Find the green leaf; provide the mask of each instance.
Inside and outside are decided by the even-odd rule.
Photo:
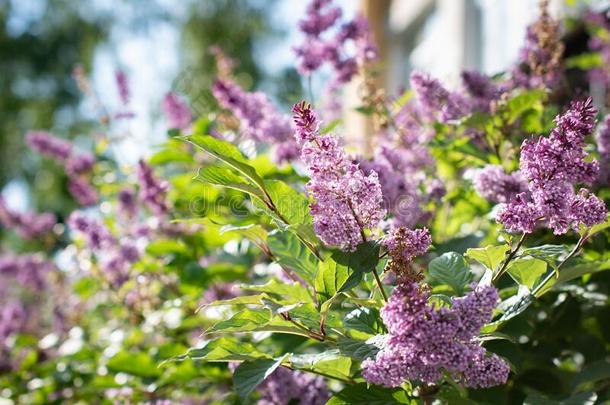
[[[255,224],[251,224],[249,225],[241,226],[225,225],[220,228],[220,235],[228,234],[236,234],[244,237],[248,239],[257,244],[261,244],[267,242],[267,232],[261,225]]]
[[[269,323],[271,318],[271,312],[267,309],[256,310],[252,309],[245,309],[236,313],[229,319],[218,322],[206,331],[206,333],[213,333],[221,331],[225,333],[230,332],[239,332],[252,331]]]
[[[267,243],[276,260],[279,264],[292,270],[302,278],[309,284],[313,283],[318,272],[318,261],[315,257],[301,242],[293,233],[287,232],[283,232],[278,230],[269,234]]]
[[[363,308],[357,308],[346,315],[343,322],[344,327],[348,329],[352,329],[374,335],[384,331],[384,326],[380,319],[378,310],[369,308]]]
[[[503,245],[499,246],[488,246],[484,248],[471,248],[466,251],[466,256],[472,259],[477,261],[482,264],[487,268],[493,271],[495,271],[499,264],[502,262],[510,248],[508,245]]]
[[[351,378],[352,359],[341,355],[338,349],[331,349],[320,353],[305,354],[295,355],[291,356],[290,361],[291,365],[296,368],[302,370],[308,370],[323,374],[327,376],[345,380]]]
[[[298,302],[311,302],[312,298],[306,288],[299,283],[291,284],[280,282],[275,279],[271,279],[266,284],[258,285],[240,285],[240,290],[247,291],[264,292],[270,295],[276,296],[284,298],[288,297]]]
[[[583,392],[574,395],[568,398],[563,399],[559,400],[553,399],[548,399],[541,395],[537,393],[533,393],[528,395],[525,399],[523,403],[525,405],[595,405],[597,398],[597,394],[593,392]]]
[[[191,348],[184,354],[173,358],[168,361],[183,361],[188,359],[212,362],[220,362],[235,361],[252,360],[262,358],[268,358],[269,356],[257,350],[256,347],[249,343],[239,341],[233,337],[223,337],[210,341],[203,348]]]
[[[330,300],[340,292],[350,287],[357,285],[353,278],[349,279],[353,272],[347,267],[339,264],[329,257],[326,260],[320,263],[319,270],[316,278],[314,284],[318,295],[318,299],[321,304]]]
[[[287,354],[276,360],[267,360],[263,359],[252,361],[253,362],[247,361],[238,366],[233,375],[234,387],[240,398],[244,399],[248,397],[256,387],[277,369],[288,355]]]
[[[571,382],[572,392],[587,384],[591,384],[596,382],[600,380],[605,380],[610,379],[610,359],[603,359],[590,364],[589,364],[583,368],[583,370],[577,374]]]
[[[600,53],[596,52],[591,52],[589,53],[584,53],[576,55],[570,57],[565,60],[566,67],[571,68],[577,68],[583,70],[588,70],[599,67],[603,66],[603,60]]]
[[[507,107],[507,119],[509,124],[514,123],[522,114],[531,109],[542,109],[542,102],[545,98],[546,95],[545,90],[539,89],[534,89],[521,92],[514,97],[508,100],[506,107]]]
[[[175,254],[184,255],[188,254],[188,249],[186,245],[182,242],[178,240],[164,239],[159,239],[149,243],[146,248],[146,252],[151,255],[156,256],[164,256],[170,254]]]
[[[428,268],[428,280],[431,285],[449,285],[457,295],[462,295],[466,286],[471,282],[473,276],[470,272],[467,263],[461,254],[454,252],[448,252],[430,261]]]
[[[269,216],[282,223],[289,225],[301,224],[311,222],[311,218],[309,212],[309,203],[304,194],[299,192],[280,180],[265,180],[264,184],[268,194],[277,212],[269,209],[265,204],[255,201],[256,206],[266,212]]]
[[[521,286],[517,294],[503,301],[499,304],[498,309],[504,312],[499,321],[504,322],[509,320],[515,317],[520,314],[524,311],[535,301],[535,297],[531,294],[528,288]]]
[[[353,271],[363,273],[371,272],[377,265],[379,261],[379,255],[380,247],[375,241],[369,241],[364,243],[359,244],[354,252],[345,252],[337,250],[334,251],[331,257],[337,263],[347,267]]]
[[[133,375],[146,378],[147,377],[156,377],[160,375],[160,372],[155,361],[148,355],[144,353],[134,353],[123,351],[121,351],[108,360],[107,367],[111,372],[122,372]]]
[[[374,344],[375,342],[380,341],[379,337],[384,337],[379,335],[374,338],[364,341],[347,338],[339,338],[338,345],[341,354],[345,355],[359,361],[362,361],[368,358],[371,358],[376,356],[380,349],[378,345]]]
[[[170,163],[190,163],[194,162],[193,155],[187,151],[175,149],[163,149],[153,155],[148,161],[149,164],[154,165],[164,165]]]
[[[199,169],[195,179],[203,182],[222,186],[244,192],[264,201],[265,199],[262,191],[258,188],[249,183],[229,169],[224,167],[216,166],[207,166]]]
[[[190,143],[204,150],[244,175],[249,180],[260,188],[261,192],[265,190],[264,182],[253,167],[246,163],[246,159],[236,146],[230,143],[213,137],[208,135],[193,135],[182,138]]]
[[[547,264],[544,260],[533,258],[516,259],[510,263],[507,269],[507,271],[514,280],[518,283],[526,286],[531,290],[542,275],[546,274]]]
[[[369,386],[367,383],[360,383],[348,386],[338,393],[333,396],[327,403],[327,405],[382,405],[405,404],[416,404],[416,401],[408,397],[405,391],[399,388],[390,389],[373,385]]]

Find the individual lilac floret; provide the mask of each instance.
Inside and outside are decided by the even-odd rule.
[[[437,383],[445,374],[468,387],[484,388],[504,384],[508,378],[510,370],[508,364],[495,354],[489,354],[477,341],[480,328],[492,319],[492,312],[498,301],[497,292],[493,286],[476,287],[464,297],[452,299],[452,307],[438,309],[427,303],[430,294],[416,283],[404,283],[397,286],[388,302],[381,311],[381,316],[389,332],[384,345],[374,358],[369,358],[362,363],[362,374],[367,381],[376,384],[391,387],[399,386],[406,381],[421,381],[428,384]]]
[[[428,119],[437,120],[444,123],[450,121],[455,120],[465,115],[467,111],[467,106],[465,101],[459,94],[451,92],[444,88],[438,80],[432,78],[428,75],[418,72],[412,72],[410,79],[411,85],[415,92],[419,106],[422,112]]]
[[[281,162],[290,160],[298,156],[298,149],[294,142],[293,131],[289,117],[279,112],[263,92],[245,92],[236,84],[229,80],[217,80],[212,89],[214,95],[221,106],[231,112],[240,122],[240,129],[246,136],[260,143],[273,145],[274,149],[275,160]]]
[[[168,206],[166,200],[166,195],[169,185],[167,182],[160,180],[155,176],[151,167],[142,160],[140,160],[138,164],[138,175],[140,187],[139,192],[139,199],[148,206],[151,211],[156,215],[162,215],[166,213],[168,209]]]
[[[70,156],[72,152],[72,144],[68,141],[58,138],[47,132],[43,131],[31,131],[26,134],[26,141],[30,148],[38,153],[61,162],[65,162]]]
[[[163,99],[162,109],[169,126],[173,128],[184,130],[188,129],[192,120],[192,113],[188,105],[176,94],[172,92],[168,92]]]
[[[95,188],[91,186],[87,180],[81,177],[74,177],[69,180],[68,186],[68,190],[80,205],[85,206],[90,206],[95,204],[99,201],[99,196]]]
[[[25,239],[34,239],[50,232],[57,222],[57,219],[55,215],[51,213],[43,213],[39,214],[32,212],[19,213],[12,210],[7,206],[3,198],[0,195],[0,224],[7,228],[12,229],[21,237]]]
[[[291,403],[306,405],[322,405],[326,403],[330,397],[330,394],[323,378],[298,371],[292,371],[283,367],[279,367],[266,379],[262,382],[258,388],[261,395],[258,405],[287,405]]]
[[[320,135],[317,131],[311,140],[304,142],[301,152],[301,159],[306,165],[310,173],[310,180],[305,187],[315,201],[309,205],[314,221],[314,230],[324,243],[330,246],[336,246],[344,250],[353,250],[366,239],[366,231],[375,228],[384,217],[385,211],[382,206],[382,193],[376,172],[365,175],[358,165],[349,159],[336,138],[331,135]],[[296,105],[293,109],[297,126],[297,136],[311,128],[317,128],[319,124],[309,121],[313,114],[310,106]],[[299,127],[299,122],[308,123],[307,127]]]
[[[81,153],[81,154],[70,156],[65,165],[66,172],[69,176],[73,176],[85,174],[89,173],[93,168],[96,161],[95,156],[90,153]]]
[[[519,171],[507,174],[502,166],[492,165],[486,165],[485,167],[475,170],[472,175],[472,179],[473,185],[478,194],[490,201],[497,203],[506,203],[510,201],[519,194],[524,192],[528,192],[528,184]]]
[[[564,234],[571,228],[578,230],[580,225],[590,226],[606,221],[606,211],[604,203],[585,189],[576,194],[574,186],[583,183],[592,184],[596,179],[600,170],[597,161],[586,161],[588,154],[584,149],[586,137],[594,130],[596,111],[592,104],[592,99],[582,101],[573,102],[568,110],[554,119],[556,124],[548,137],[525,140],[521,148],[520,165],[521,172],[527,181],[531,199],[522,194],[518,198],[502,206],[498,214],[498,219],[512,232],[518,231],[528,233],[533,231],[532,222],[544,219],[555,234]]]

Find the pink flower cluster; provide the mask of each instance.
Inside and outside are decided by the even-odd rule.
[[[385,344],[375,357],[365,360],[362,364],[362,373],[365,379],[372,383],[389,387],[396,387],[408,380],[432,384],[438,382],[447,373],[454,379],[469,387],[482,388],[505,384],[510,370],[506,362],[495,354],[489,354],[476,339],[482,326],[491,320],[492,312],[498,302],[498,294],[493,286],[477,287],[465,297],[452,299],[452,307],[437,308],[427,303],[429,294],[416,283],[404,283],[396,287],[388,302],[380,313],[389,333]]]
[[[577,230],[580,225],[590,227],[606,220],[607,210],[604,202],[583,187],[577,193],[574,186],[584,183],[591,184],[597,179],[599,168],[597,161],[587,161],[588,154],[585,150],[585,137],[592,133],[595,123],[596,110],[592,104],[592,99],[574,102],[566,112],[556,117],[555,121],[556,125],[549,136],[525,140],[521,148],[520,167],[522,175],[528,182],[529,197],[526,193],[521,193],[507,204],[503,205],[498,214],[498,220],[511,232],[532,233],[539,220],[544,220],[555,234],[564,234],[571,228]]]
[[[58,138],[47,132],[41,131],[31,131],[26,134],[26,141],[32,150],[52,159],[63,165],[67,175],[69,176],[68,190],[80,205],[87,206],[96,204],[99,198],[98,194],[94,187],[90,185],[89,177],[95,163],[95,157],[89,153],[75,153],[73,149],[73,145],[68,141]]]
[[[34,239],[50,232],[57,222],[57,219],[55,215],[51,213],[44,213],[38,214],[34,212],[29,212],[21,213],[10,209],[2,197],[0,195],[0,224],[7,228],[12,229],[23,239]]]
[[[318,130],[319,124],[310,106],[303,103],[293,106],[297,140],[301,146],[301,159],[306,165],[310,174],[310,179],[306,186],[307,191],[315,199],[310,205],[310,210],[314,220],[314,231],[326,245],[339,247],[344,250],[354,250],[356,246],[366,240],[366,231],[375,228],[384,217],[385,211],[382,206],[382,192],[376,171],[365,175],[358,165],[349,159],[336,137],[329,135],[321,135]]]

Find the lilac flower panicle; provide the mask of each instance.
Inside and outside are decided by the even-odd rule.
[[[597,132],[596,137],[597,148],[600,158],[600,173],[598,177],[599,183],[606,185],[610,183],[610,114],[605,116]]]
[[[323,377],[311,375],[300,371],[292,371],[283,367],[279,367],[268,377],[261,383],[257,389],[261,395],[258,405],[286,405],[290,404],[315,405],[323,405],[328,401],[331,396]],[[233,370],[237,368],[235,365],[229,365]]]
[[[551,18],[548,12],[546,3],[541,3],[540,15],[537,21],[527,27],[525,42],[520,51],[519,62],[513,70],[512,75],[513,85],[528,88],[532,88],[542,86],[549,88],[553,88],[559,83],[563,70],[561,59],[564,49],[560,36],[560,27],[558,22]]]
[[[140,187],[139,192],[139,199],[148,206],[155,215],[161,215],[166,213],[168,209],[166,198],[166,194],[169,187],[168,183],[160,180],[155,176],[151,167],[142,160],[140,160],[138,164],[138,175]]]
[[[68,190],[80,205],[85,206],[90,206],[95,204],[99,201],[99,196],[95,188],[91,186],[87,180],[81,177],[74,177],[69,180],[68,186]]]
[[[118,69],[115,73],[115,80],[120,98],[121,102],[125,105],[129,104],[130,98],[130,91],[127,76],[124,71]]]
[[[172,92],[168,92],[164,97],[162,105],[162,109],[165,117],[170,127],[184,130],[188,129],[192,120],[192,113],[188,105],[176,94]]]
[[[115,240],[106,226],[99,220],[89,217],[78,211],[74,211],[68,218],[67,223],[72,230],[80,232],[85,238],[90,249],[94,251],[98,251],[114,244]]]
[[[292,109],[295,127],[296,127],[295,136],[299,145],[303,145],[303,143],[313,141],[318,133],[320,124],[317,117],[309,104],[302,102],[294,105]]]
[[[408,380],[419,381],[430,384],[436,383],[446,373],[456,380],[469,387],[484,388],[506,383],[510,370],[508,364],[495,354],[488,354],[476,339],[482,326],[491,320],[492,312],[498,301],[497,291],[492,286],[476,287],[464,297],[452,299],[452,308],[445,307],[438,309],[427,303],[430,294],[416,283],[403,283],[397,286],[387,304],[382,308],[381,315],[389,333],[385,344],[375,357],[365,360],[362,364],[362,373],[365,379],[372,383],[395,388]]]
[[[473,177],[473,185],[478,194],[490,201],[497,203],[507,203],[521,193],[528,193],[528,184],[519,171],[507,174],[501,166],[492,165],[488,165],[475,171]]]
[[[335,88],[340,85],[349,82],[363,64],[378,57],[376,49],[372,42],[367,20],[361,16],[357,16],[353,19],[342,24],[338,23],[341,13],[340,8],[332,6],[332,0],[312,0],[307,7],[307,14],[299,23],[299,28],[306,38],[302,44],[294,48],[298,60],[297,69],[302,75],[310,75],[327,63],[334,68],[334,77],[331,82],[331,87]],[[334,28],[337,28],[332,36],[330,31]]]
[[[525,140],[521,148],[520,165],[521,172],[528,182],[530,198],[523,193],[502,207],[498,213],[498,219],[510,232],[532,232],[537,221],[542,220],[557,234],[564,234],[571,228],[577,230],[580,225],[590,226],[606,221],[606,205],[594,195],[583,189],[577,194],[574,187],[580,183],[592,184],[598,176],[599,166],[596,160],[590,161],[585,160],[588,156],[584,149],[586,137],[594,130],[596,111],[592,104],[590,97],[583,101],[572,102],[569,109],[555,119],[555,126],[548,137]]]
[[[312,128],[317,128],[317,123],[310,118],[314,116],[310,106],[294,106],[297,137],[303,139],[304,144],[301,150],[301,159],[306,165],[310,173],[310,180],[305,187],[315,201],[309,205],[311,213],[314,218],[314,230],[324,243],[330,246],[336,246],[344,250],[354,250],[358,244],[364,242],[365,231],[375,228],[384,217],[385,211],[382,206],[383,197],[377,174],[373,172],[367,175],[353,162],[346,155],[336,138],[330,135],[320,135],[317,131],[308,135]]]
[[[26,287],[34,291],[43,291],[47,284],[47,275],[53,270],[54,266],[50,263],[44,260],[40,255],[34,254],[27,254],[23,255],[8,255],[0,256],[0,275],[11,278],[17,281],[19,285]]]
[[[240,128],[246,136],[260,143],[273,145],[275,160],[281,162],[290,160],[298,156],[298,148],[292,135],[293,131],[289,117],[279,112],[263,92],[245,92],[236,84],[226,78],[225,80],[217,80],[213,87],[212,92],[221,106],[231,112],[240,122]]]
[[[93,168],[96,161],[95,156],[90,153],[81,153],[81,154],[70,156],[70,158],[66,161],[65,166],[66,171],[70,176],[74,176],[89,173]]]
[[[3,305],[0,309],[0,347],[5,346],[7,338],[8,338],[14,334],[24,330],[26,325],[28,316],[26,309],[21,302],[13,300]]]
[[[124,188],[119,191],[117,198],[118,202],[118,210],[120,214],[126,218],[130,218],[134,217],[137,213],[138,209],[137,203],[136,194],[134,190],[130,188]]]
[[[503,92],[502,88],[494,83],[488,76],[476,71],[464,71],[461,75],[463,86],[469,96],[471,109],[475,111],[490,112],[492,102],[493,102],[499,99]]]
[[[34,239],[50,232],[57,223],[57,219],[55,215],[51,213],[43,213],[39,214],[32,212],[19,213],[12,210],[7,206],[3,198],[0,195],[0,224],[7,228],[12,229],[21,237],[25,239]]]
[[[332,6],[332,0],[312,0],[307,6],[305,18],[299,21],[298,26],[301,31],[310,36],[318,36],[323,32],[332,27],[341,16],[342,12],[340,8]]]
[[[407,263],[412,261],[416,257],[425,254],[429,248],[432,242],[429,231],[425,228],[412,230],[404,227],[393,228],[383,239],[382,243],[388,251],[392,259]]]
[[[47,132],[43,131],[31,131],[26,134],[26,141],[30,148],[36,152],[61,162],[65,162],[70,156],[72,152],[72,144],[68,141],[58,138]]]
[[[435,119],[441,122],[447,122],[458,119],[466,114],[467,110],[465,101],[459,94],[451,92],[444,88],[438,80],[432,78],[428,75],[418,72],[412,72],[410,79],[410,83],[416,94],[418,103],[424,115],[429,119]]]

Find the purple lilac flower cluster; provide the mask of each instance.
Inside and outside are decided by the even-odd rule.
[[[286,405],[290,403],[294,403],[312,405],[322,405],[326,403],[330,397],[330,394],[323,378],[298,371],[292,371],[283,367],[279,367],[259,386],[258,390],[261,394],[261,398],[258,402],[259,405]]]
[[[501,95],[506,91],[505,87],[501,84],[495,82],[487,76],[477,71],[465,71],[461,73],[462,85],[468,97],[469,110],[473,111],[477,111],[489,113],[492,109],[493,103],[500,99]]]
[[[403,227],[399,227],[391,230],[382,240],[382,244],[387,250],[390,257],[390,260],[385,269],[386,272],[392,272],[396,279],[402,282],[419,280],[422,277],[414,269],[411,263],[415,257],[425,254],[429,248],[432,242],[429,231],[425,228],[413,230]]]
[[[410,79],[411,86],[415,92],[420,112],[429,120],[436,120],[443,123],[458,119],[465,115],[468,111],[468,106],[466,100],[461,94],[449,91],[437,80],[432,78],[428,75],[420,72],[412,72]]]
[[[70,215],[67,222],[69,227],[73,230],[83,235],[89,248],[97,255],[102,270],[112,285],[119,286],[123,284],[128,278],[129,269],[132,264],[138,261],[140,257],[140,253],[134,245],[125,241],[119,241],[112,235],[110,231],[100,220],[89,217],[80,212],[76,211]]]
[[[576,193],[575,186],[582,183],[591,184],[596,180],[599,172],[599,165],[597,161],[586,161],[588,154],[584,149],[586,136],[592,133],[595,123],[596,109],[593,107],[591,97],[583,101],[572,102],[568,110],[555,118],[555,127],[549,136],[524,141],[521,150],[520,165],[521,173],[528,182],[529,198],[525,193],[521,193],[507,204],[504,204],[498,214],[498,220],[511,232],[531,233],[539,220],[544,219],[555,234],[564,234],[571,228],[577,230],[581,224],[587,227],[606,221],[607,212],[604,202],[583,187]]]
[[[610,43],[608,35],[610,32],[610,22],[607,17],[607,14],[603,12],[596,12],[589,10],[584,15],[584,20],[596,30],[601,30],[604,35],[595,34],[595,32],[588,42],[588,49],[599,54],[601,58],[602,62],[599,67],[595,67],[587,71],[587,74],[591,82],[601,84],[606,86],[610,85]]]
[[[389,332],[385,345],[374,358],[369,358],[362,363],[362,373],[367,382],[390,387],[396,387],[409,380],[432,384],[438,382],[446,372],[455,380],[469,387],[484,388],[506,383],[510,370],[508,364],[495,354],[489,354],[476,340],[482,326],[491,320],[492,312],[498,302],[498,294],[493,286],[477,287],[464,297],[452,299],[452,308],[443,307],[438,309],[427,303],[430,294],[416,283],[403,283],[396,287],[388,302],[381,311],[382,318]]]
[[[290,161],[298,156],[298,148],[292,135],[293,129],[288,116],[279,112],[272,104],[265,94],[261,92],[245,92],[235,83],[227,79],[217,80],[212,89],[214,95],[221,106],[231,112],[240,122],[240,128],[246,136],[259,143],[273,145],[275,160],[279,162]]]
[[[159,180],[154,174],[152,168],[141,159],[138,164],[139,192],[139,199],[156,215],[164,215],[168,209],[168,205],[166,199],[166,195],[169,185],[166,181]]]
[[[310,205],[310,211],[314,218],[314,230],[324,243],[330,246],[336,246],[344,250],[353,250],[366,239],[365,231],[374,229],[384,217],[385,211],[382,206],[382,193],[376,172],[365,175],[358,165],[349,159],[336,138],[331,135],[321,135],[318,131],[319,123],[310,106],[303,103],[293,106],[295,119],[297,143],[302,146],[301,158],[309,170],[310,179],[306,186],[307,191],[315,200]]]
[[[34,239],[50,232],[57,222],[56,216],[51,213],[43,213],[39,214],[32,212],[19,213],[12,210],[7,206],[3,198],[0,195],[0,224],[7,228],[12,229],[21,237],[24,239]]]
[[[334,88],[341,84],[349,82],[358,71],[360,65],[377,57],[376,47],[372,43],[367,21],[359,15],[352,20],[340,25],[338,23],[342,14],[341,9],[333,5],[331,0],[311,0],[307,7],[307,14],[299,23],[299,28],[305,36],[304,43],[294,49],[298,59],[298,71],[304,75],[309,76],[327,62],[333,67],[336,74],[330,87]],[[355,53],[349,54],[350,43],[354,44]],[[334,35],[326,35],[336,26],[338,27]]]
[[[98,202],[99,198],[97,191],[90,184],[89,177],[95,163],[95,157],[89,153],[75,153],[73,149],[73,145],[68,141],[58,138],[47,132],[41,131],[32,131],[26,134],[26,141],[31,149],[43,155],[53,159],[64,166],[64,170],[69,177],[68,190],[80,205],[87,206],[93,205]]]
[[[598,177],[598,182],[605,185],[610,184],[610,115],[607,115],[600,126],[596,135],[597,148],[600,159],[600,173]]]
[[[487,165],[480,169],[475,169],[472,173],[472,179],[473,185],[477,193],[488,200],[497,203],[507,203],[516,197],[519,193],[528,193],[528,183],[523,177],[520,171],[516,171],[509,174],[505,172],[503,167],[495,165]]]
[[[8,254],[0,257],[0,275],[4,278],[15,280],[18,284],[34,291],[42,291],[45,287],[47,283],[47,275],[53,270],[54,266],[50,263],[44,260],[42,256],[35,254],[18,255]]]
[[[540,4],[540,14],[538,19],[527,28],[525,42],[520,51],[519,62],[512,72],[512,81],[514,86],[529,88],[544,86],[548,88],[553,88],[558,84],[563,72],[563,67],[561,63],[564,47],[560,37],[560,23],[549,16],[548,9],[548,0],[542,0]]]
[[[27,325],[28,315],[27,310],[20,301],[10,300],[2,305],[0,312],[0,351],[4,345],[5,346],[8,338],[15,334],[23,331]]]
[[[190,126],[192,119],[192,113],[187,103],[182,100],[176,93],[170,92],[163,98],[162,109],[166,120],[170,128],[174,128],[182,130],[187,130]]]

